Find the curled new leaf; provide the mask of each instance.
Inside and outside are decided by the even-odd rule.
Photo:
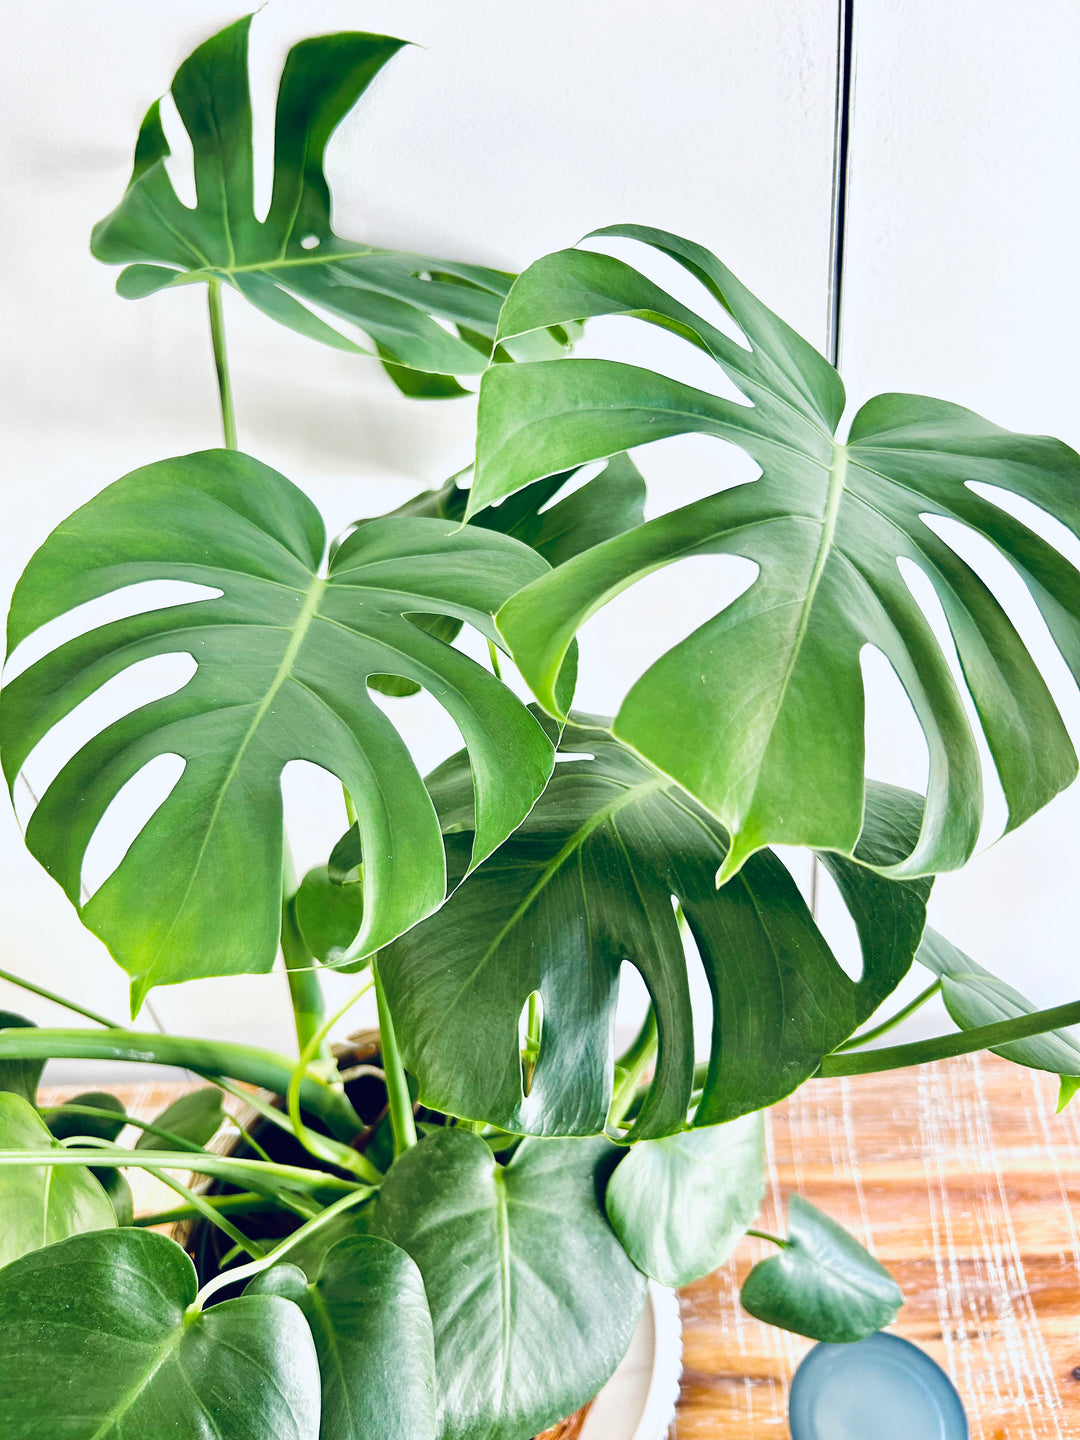
[[[438,906],[446,890],[440,824],[402,738],[364,686],[371,673],[395,673],[431,691],[465,737],[475,782],[478,820],[473,859],[482,860],[518,825],[544,786],[553,762],[551,742],[523,705],[482,666],[408,622],[414,612],[453,616],[494,637],[492,614],[510,594],[548,568],[535,551],[509,537],[431,519],[392,516],[354,531],[324,564],[324,525],[311,503],[283,476],[236,452],[212,451],[150,465],[116,482],[61,524],[34,556],[15,591],[9,623],[11,649],[44,624],[86,601],[146,579],[194,581],[220,594],[110,622],[60,646],[9,682],[0,698],[0,733],[9,784],[42,737],[111,677],[150,656],[187,653],[198,662],[195,674],[183,688],[112,723],[80,749],[47,789],[29,822],[26,842],[133,978],[136,1004],[151,986],[202,976],[267,971],[273,963],[280,928],[282,841],[281,771],[290,760],[307,759],[338,776],[356,804],[364,853],[363,920],[356,953],[376,950]],[[181,755],[184,773],[110,876],[84,905],[80,897],[83,854],[103,814],[122,786],[157,755]]]
[[[1076,757],[1047,685],[1007,615],[979,577],[940,534],[940,521],[960,524],[997,547],[1027,585],[1068,665],[1080,675],[1080,575],[1066,558],[993,498],[1003,492],[1039,507],[1080,535],[1080,456],[1056,439],[1006,432],[961,407],[914,395],[885,394],[862,406],[843,441],[835,433],[846,400],[839,376],[823,358],[762,304],[705,248],[661,231],[624,225],[597,234],[645,242],[688,270],[742,331],[737,341],[620,260],[578,249],[549,255],[518,277],[501,315],[500,334],[508,337],[571,318],[624,314],[666,328],[707,354],[746,399],[740,403],[634,366],[595,358],[493,368],[482,381],[473,511],[555,471],[667,436],[696,431],[738,445],[761,467],[760,479],[727,488],[648,522],[575,558],[509,601],[497,619],[523,674],[550,713],[563,713],[555,687],[569,646],[582,623],[623,589],[659,568],[693,555],[728,554],[754,562],[758,576],[737,599],[659,659],[634,684],[614,721],[614,733],[690,791],[732,834],[725,879],[754,851],[773,842],[853,853],[864,809],[864,699],[859,657],[868,645],[883,652],[907,692],[929,747],[929,788],[923,825],[910,850],[889,863],[894,874],[927,874],[963,865],[976,843],[982,811],[981,764],[960,687],[900,564],[919,568],[937,592],[1015,827],[1076,777]]]

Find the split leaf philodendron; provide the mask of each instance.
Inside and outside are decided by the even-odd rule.
[[[846,396],[838,373],[699,245],[653,229],[621,225],[593,238],[638,241],[689,271],[726,315],[715,325],[623,261],[580,246],[540,259],[521,274],[369,247],[337,236],[324,164],[333,131],[404,42],[370,33],[323,36],[292,47],[278,88],[270,206],[256,215],[247,18],[207,40],[178,69],[171,92],[193,147],[196,205],[179,200],[158,104],[145,117],[127,190],[92,238],[128,298],[205,282],[226,447],[151,463],[115,481],[56,528],[29,562],[12,600],[0,727],[6,778],[35,780],[27,844],[131,978],[135,1011],[154,986],[269,970],[283,956],[300,1054],[125,1026],[5,970],[0,977],[83,1017],[83,1028],[46,1028],[0,1013],[0,1440],[124,1440],[174,1431],[255,1440],[525,1440],[596,1395],[628,1347],[650,1279],[682,1286],[723,1265],[753,1223],[765,1192],[765,1110],[814,1078],[910,1065],[982,1047],[1061,1077],[1062,1104],[1080,1085],[1079,1001],[1041,1011],[925,926],[932,877],[969,857],[983,816],[976,716],[1015,827],[1072,781],[1077,761],[1050,691],[998,598],[949,543],[958,523],[995,545],[1029,589],[1068,668],[1080,675],[1080,572],[1017,515],[1017,500],[1080,534],[1080,457],[1058,440],[1008,433],[956,406],[914,396],[878,396],[837,436]],[[320,514],[294,482],[240,451],[224,329],[223,286],[305,337],[375,358],[408,397],[463,395],[458,377],[481,376],[475,466],[376,518],[358,489],[352,527],[329,544]],[[625,587],[689,555],[738,555],[757,567],[748,589],[645,670],[611,720],[573,710],[579,627]],[[892,1322],[903,1300],[891,1276],[834,1220],[792,1194],[787,1238],[747,1276],[742,1301],[752,1316],[814,1338],[848,1343]],[[906,689],[930,751],[925,798],[866,775],[861,654],[879,648]],[[762,470],[741,484],[719,471],[709,498],[644,519],[648,466],[628,450],[691,430],[740,446]],[[740,402],[631,365],[569,354],[582,322],[624,316],[672,331],[712,360]],[[150,1117],[98,1090],[58,1102],[38,1089],[46,1060],[178,1065],[206,1082]],[[298,884],[283,823],[282,770],[302,759],[339,779],[349,824]],[[181,775],[92,894],[85,857],[115,802],[161,756],[180,757]],[[184,655],[195,670],[172,693],[96,724],[98,693],[145,660]],[[859,963],[827,937],[776,844],[813,851],[842,903]],[[465,745],[423,779],[404,738],[420,691],[448,713]],[[190,598],[77,630],[82,607],[157,581],[202,587]],[[956,1032],[886,1049],[865,1047],[939,990]],[[627,965],[644,981],[649,1003],[637,1039],[617,1055],[614,1017]],[[381,1031],[331,1052],[329,1032],[373,988]],[[939,597],[959,664],[955,666],[902,568],[918,568]],[[143,1170],[174,1191],[169,1208],[136,1216],[127,1177]],[[360,973],[357,993],[328,1020],[318,974],[328,968]],[[92,733],[43,785],[35,768],[79,718]],[[871,1024],[916,960],[933,978],[920,997]],[[692,969],[703,969],[712,1009],[708,1046],[695,1044]],[[538,703],[502,677],[510,655]]]

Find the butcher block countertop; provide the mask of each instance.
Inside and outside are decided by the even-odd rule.
[[[1056,1116],[1057,1079],[983,1054],[889,1074],[811,1081],[769,1117],[769,1189],[759,1228],[783,1233],[785,1196],[794,1189],[849,1228],[891,1270],[907,1297],[895,1331],[926,1348],[952,1377],[968,1410],[973,1440],[1080,1440],[1080,1101]],[[787,1384],[810,1342],[760,1324],[738,1306],[738,1285],[753,1261],[774,1250],[767,1243],[747,1240],[729,1265],[681,1292],[685,1367],[674,1437],[680,1440],[786,1440]],[[178,1095],[178,1086],[113,1086],[132,1113],[146,1119]],[[176,1203],[172,1192],[156,1190],[157,1182],[129,1171],[140,1210]],[[76,1086],[47,1091],[50,1102],[71,1097]]]

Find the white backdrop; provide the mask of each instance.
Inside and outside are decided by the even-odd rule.
[[[770,305],[818,345],[824,341],[835,50],[835,0],[549,0],[508,5],[489,0],[274,0],[254,20],[252,59],[257,141],[265,156],[278,68],[292,40],[335,28],[381,30],[420,42],[394,60],[333,140],[329,167],[340,234],[515,269],[597,226],[627,220],[659,225],[707,243]],[[1079,217],[1074,159],[1080,151],[1080,16],[1074,0],[1041,0],[1022,13],[1010,0],[859,0],[859,45],[843,366],[853,408],[878,389],[918,390],[964,403],[1005,425],[1080,440],[1072,344],[1080,318],[1073,268]],[[70,510],[137,464],[219,443],[205,310],[195,289],[128,303],[113,296],[114,273],[90,259],[89,228],[122,194],[139,117],[195,43],[239,13],[219,0],[10,0],[0,18],[3,214],[3,489],[0,589],[5,599],[29,554]],[[226,296],[241,444],[310,491],[334,528],[397,503],[469,462],[473,404],[406,402],[372,366],[277,329]],[[1072,905],[1080,793],[1074,791],[935,889],[933,920],[953,939],[1043,1004],[1076,998]],[[0,819],[0,964],[124,1019],[127,981],[27,852],[6,807]],[[713,611],[729,573],[700,561],[637,586],[586,631],[580,705],[609,713],[642,666]],[[284,979],[277,976],[213,981],[156,991],[151,1001],[164,1027],[289,1046]],[[919,783],[923,749],[892,678],[870,659],[869,766],[882,778]],[[658,511],[672,507],[745,462],[724,448],[687,438],[639,453]],[[306,793],[290,775],[286,797],[301,865],[318,862],[344,822],[332,784],[319,775]],[[423,699],[394,707],[423,768],[457,746],[452,725]],[[65,1023],[57,1009],[0,984],[0,1001],[48,1023]],[[1022,595],[1007,602],[1042,655],[1047,649]],[[65,755],[37,756],[29,778],[39,791]],[[1067,683],[1056,687],[1074,735],[1080,734],[1080,706]],[[659,360],[665,337],[633,337],[635,359]],[[588,345],[606,344],[612,333],[596,325]],[[921,1016],[920,1031],[940,1027],[941,1016]]]

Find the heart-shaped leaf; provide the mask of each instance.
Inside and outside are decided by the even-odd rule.
[[[606,1213],[629,1256],[642,1271],[660,1283],[675,1288],[689,1284],[722,1265],[756,1215],[765,1191],[763,1118],[759,1112],[722,1125],[698,1128],[658,1139],[633,1143],[609,1182],[606,1193]]]
[[[401,738],[364,687],[367,674],[396,673],[432,691],[463,733],[474,769],[479,817],[474,860],[483,859],[525,816],[550,773],[553,747],[533,716],[486,669],[408,622],[411,612],[448,614],[494,636],[492,613],[512,592],[547,568],[535,551],[505,536],[429,519],[396,516],[361,527],[340,544],[323,573],[324,530],[312,504],[282,476],[244,455],[213,451],[151,465],[116,482],[61,524],[32,559],[15,592],[9,623],[10,647],[72,607],[145,579],[195,581],[222,594],[111,622],[59,647],[6,685],[0,704],[0,728],[9,783],[39,740],[105,681],[145,657],[188,652],[199,667],[185,687],[111,724],[77,753],[47,790],[28,824],[27,843],[132,977],[135,1006],[152,985],[211,975],[267,971],[273,963],[281,923],[281,770],[291,759],[307,759],[339,776],[356,805],[364,848],[364,918],[358,953],[373,951],[439,905],[446,889],[442,843],[433,806]],[[183,775],[101,888],[80,907],[82,855],[104,811],[123,784],[158,754],[182,755]]]
[[[307,1318],[319,1358],[322,1380],[322,1440],[435,1440],[435,1369],[432,1324],[423,1281],[416,1265],[403,1250],[376,1236],[357,1236],[335,1243],[312,1281],[296,1265],[282,1264],[260,1274],[248,1285],[245,1294],[278,1295],[297,1304]]]
[[[195,1268],[180,1247],[166,1237],[149,1231],[125,1229],[73,1238],[28,1255],[0,1271],[0,1390],[5,1440],[148,1440],[152,1437],[213,1436],[215,1440],[319,1440],[319,1363],[306,1321],[295,1304],[275,1296],[243,1296],[194,1315],[186,1313],[196,1294]]]
[[[120,294],[132,299],[196,280],[228,283],[271,319],[323,344],[388,360],[387,371],[406,393],[435,397],[465,393],[449,376],[481,373],[490,353],[499,311],[512,277],[487,268],[386,250],[340,238],[332,230],[330,194],[323,166],[327,145],[336,127],[405,42],[376,34],[340,33],[305,40],[293,47],[286,60],[277,97],[272,199],[264,220],[254,214],[252,123],[247,58],[250,17],[245,17],[202,43],[178,70],[170,90],[193,146],[197,203],[192,209],[177,197],[165,164],[170,152],[155,101],[140,128],[131,180],[119,205],[93,229],[92,251],[100,261],[128,266],[117,280]],[[371,340],[366,346],[346,333],[354,327]],[[544,335],[545,349],[558,354],[559,342]],[[439,374],[413,376],[402,366]]]
[[[457,889],[440,911],[386,949],[379,962],[405,1061],[427,1106],[522,1133],[568,1135],[601,1132],[611,1101],[613,1070],[612,1029],[622,963],[636,966],[651,994],[660,1034],[656,1075],[633,1132],[638,1139],[683,1129],[693,1085],[694,1042],[686,959],[672,901],[678,899],[697,945],[715,1000],[712,1057],[695,1123],[708,1126],[763,1107],[792,1092],[889,994],[909,967],[925,923],[926,882],[894,882],[835,854],[823,856],[855,922],[863,948],[863,976],[853,983],[831,954],[786,867],[770,852],[752,857],[737,881],[717,890],[714,878],[726,855],[727,838],[717,820],[588,717],[578,717],[562,733],[561,760],[543,796],[515,835]],[[871,785],[860,856],[872,864],[888,864],[919,829],[920,800],[907,792]],[[462,875],[469,857],[466,761],[459,755],[428,780],[443,817],[451,874]],[[526,1095],[519,1055],[519,1018],[535,990],[543,997],[543,1039]]]
[[[123,1103],[112,1093],[91,1091],[78,1094],[65,1104],[75,1108],[58,1107],[46,1112],[48,1129],[56,1140],[65,1140],[78,1136],[94,1137],[111,1143],[117,1140],[127,1123],[127,1115]],[[107,1113],[91,1114],[79,1113],[82,1108]]]
[[[755,1265],[742,1285],[741,1304],[752,1315],[763,1322],[828,1343],[855,1342],[894,1322],[904,1297],[889,1273],[845,1229],[794,1193],[789,1200],[787,1241],[780,1253]]]
[[[982,967],[933,929],[927,929],[916,958],[941,979],[942,997],[951,1018],[962,1029],[970,1029],[1038,1012],[1039,1008],[1013,987]],[[997,1047],[994,1052],[1018,1064],[1058,1074],[1065,1082],[1080,1077],[1080,1044],[1070,1031],[1058,1030]]]
[[[91,1172],[80,1166],[51,1167],[19,1164],[0,1168],[0,1266],[6,1265],[18,1257],[75,1234],[114,1227],[117,1221],[109,1198]],[[59,1145],[28,1101],[11,1092],[0,1092],[0,1150],[52,1151]],[[0,1363],[0,1378],[6,1373]]]
[[[978,837],[982,808],[981,765],[960,688],[898,561],[920,569],[938,595],[1015,827],[1073,780],[1077,766],[1073,749],[1045,682],[1008,617],[976,573],[938,533],[940,521],[959,524],[995,545],[1027,585],[1070,668],[1080,675],[1080,576],[1066,558],[1009,512],[1011,495],[1038,506],[1080,535],[1080,456],[1056,439],[1008,433],[958,406],[916,396],[882,395],[862,406],[842,443],[834,434],[846,401],[841,380],[830,364],[753,297],[705,248],[660,231],[624,225],[597,234],[645,242],[691,272],[740,328],[741,344],[618,259],[577,249],[547,256],[517,279],[501,315],[500,334],[508,337],[568,318],[622,314],[670,329],[710,356],[749,403],[737,403],[644,369],[594,358],[491,368],[481,386],[476,476],[469,505],[476,510],[546,474],[665,436],[695,431],[739,445],[761,466],[762,476],[656,518],[573,559],[508,602],[497,619],[522,672],[547,710],[563,713],[554,687],[575,632],[602,605],[636,580],[689,555],[732,554],[754,562],[758,577],[737,599],[653,664],[628,692],[613,732],[685,787],[724,823],[732,837],[724,878],[764,844],[807,845],[852,854],[864,811],[864,700],[859,657],[868,644],[883,652],[908,693],[929,749],[929,791],[923,827],[912,848],[889,866],[898,875],[930,873],[963,865]]]
[[[326,865],[312,868],[303,878],[295,899],[296,920],[307,945],[316,959],[330,965],[339,965],[348,958],[363,921],[363,886],[359,879],[334,884]]]
[[[222,1092],[216,1088],[206,1087],[182,1095],[153,1119],[154,1129],[163,1135],[144,1130],[135,1143],[135,1149],[167,1149],[173,1141],[178,1140],[202,1147],[210,1141],[227,1118],[222,1103]]]
[[[630,1263],[600,1207],[599,1188],[616,1152],[607,1141],[524,1141],[507,1166],[498,1166],[483,1139],[457,1128],[424,1138],[396,1161],[382,1185],[373,1222],[376,1230],[409,1252],[422,1274],[434,1325],[440,1440],[526,1440],[591,1399],[622,1359],[645,1299],[645,1277]]]
[[[34,1103],[46,1061],[26,1058],[0,1061],[0,1091],[9,1091],[20,1095],[30,1103]],[[37,1028],[34,1022],[14,1012],[0,1010],[0,1029],[15,1028]]]

